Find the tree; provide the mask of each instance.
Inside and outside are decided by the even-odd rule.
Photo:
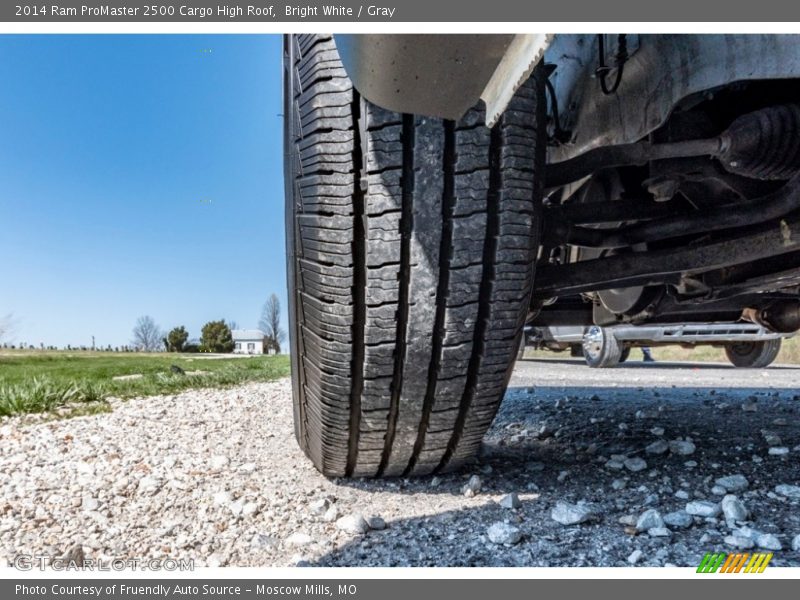
[[[264,305],[259,323],[259,327],[266,334],[266,350],[273,349],[276,353],[280,353],[281,349],[281,345],[285,339],[286,335],[280,326],[280,303],[277,296],[273,292]]]
[[[212,321],[207,323],[203,326],[201,334],[201,350],[205,352],[228,353],[232,351],[234,346],[231,331],[223,319],[218,321]]]
[[[183,326],[179,326],[172,329],[169,333],[166,339],[166,346],[168,351],[173,352],[182,352],[188,339],[188,332]]]
[[[152,317],[148,316],[143,316],[138,318],[133,331],[132,345],[138,350],[148,352],[157,351],[163,347],[163,333]]]

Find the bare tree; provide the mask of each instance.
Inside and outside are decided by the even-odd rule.
[[[13,315],[10,313],[4,317],[0,317],[0,342],[7,338],[11,338],[11,337],[15,330],[17,325],[17,322]]]
[[[267,349],[272,348],[276,353],[280,353],[282,344],[286,337],[285,333],[280,326],[280,303],[277,296],[273,293],[266,302],[263,308],[261,318],[259,322],[260,329],[265,332],[266,336]]]
[[[160,350],[163,345],[164,334],[151,316],[143,316],[138,318],[133,331],[132,345],[141,351],[150,352]]]

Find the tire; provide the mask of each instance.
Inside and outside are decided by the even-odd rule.
[[[629,346],[625,346],[622,350],[620,356],[619,362],[620,364],[624,363],[629,359],[631,351],[631,347]]]
[[[725,353],[730,362],[736,367],[745,368],[764,368],[770,365],[776,358],[780,351],[782,339],[778,338],[759,342],[744,342],[725,344]]]
[[[328,476],[369,477],[419,475],[455,469],[475,455],[499,405],[512,370],[530,300],[540,221],[544,105],[541,69],[519,90],[499,123],[490,130],[484,126],[482,109],[474,108],[458,122],[392,113],[361,99],[344,72],[332,36],[305,35],[285,37],[285,108],[288,274],[295,430],[299,444],[319,471]]]
[[[588,327],[584,334],[583,347],[583,352],[584,358],[588,366],[594,368],[608,368],[617,366],[620,362],[622,357],[622,347],[613,334],[608,332],[605,328],[596,326]]]

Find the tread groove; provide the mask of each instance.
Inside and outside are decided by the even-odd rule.
[[[454,429],[441,460],[434,472],[440,472],[449,463],[461,440],[468,414],[475,396],[481,364],[485,350],[487,332],[490,318],[499,226],[499,213],[500,193],[502,186],[502,172],[500,167],[503,136],[500,124],[493,126],[490,134],[489,153],[489,188],[487,192],[487,210],[486,229],[482,257],[482,269],[477,320],[474,328],[472,350],[468,367],[466,384],[459,405],[459,410]]]
[[[363,392],[365,351],[364,336],[366,317],[366,304],[367,272],[365,243],[366,237],[364,220],[366,216],[366,210],[364,194],[361,188],[360,177],[355,177],[353,189],[353,225],[354,233],[352,241],[353,273],[353,308],[352,341],[353,347],[351,363],[351,383],[348,448],[345,476],[352,476],[358,459],[358,447],[361,417],[361,397]],[[364,169],[360,130],[363,126],[362,101],[360,95],[353,89],[352,109],[354,129],[353,168],[356,175],[361,175]]]
[[[433,330],[431,360],[428,369],[426,389],[418,434],[411,457],[403,475],[406,476],[412,472],[424,447],[435,400],[436,389],[440,376],[442,353],[446,331],[445,322],[448,306],[447,306],[451,257],[453,252],[452,243],[453,228],[452,224],[455,201],[454,189],[455,173],[455,122],[446,120],[443,124],[444,136],[443,163],[444,181],[442,199],[442,235],[440,240],[439,261],[439,277],[436,296],[436,312]]]
[[[414,157],[415,127],[413,115],[403,115],[401,139],[402,145],[402,179],[404,183],[401,198],[401,215],[399,226],[401,235],[398,304],[396,315],[396,339],[394,353],[394,365],[387,430],[380,463],[377,472],[378,477],[382,476],[388,464],[394,443],[403,381],[409,311],[409,288],[411,265],[410,247],[413,228]]]

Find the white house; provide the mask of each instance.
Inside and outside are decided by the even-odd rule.
[[[234,344],[234,348],[233,352],[237,354],[264,354],[265,350],[264,345],[265,335],[261,330],[255,329],[235,329],[231,331]]]

